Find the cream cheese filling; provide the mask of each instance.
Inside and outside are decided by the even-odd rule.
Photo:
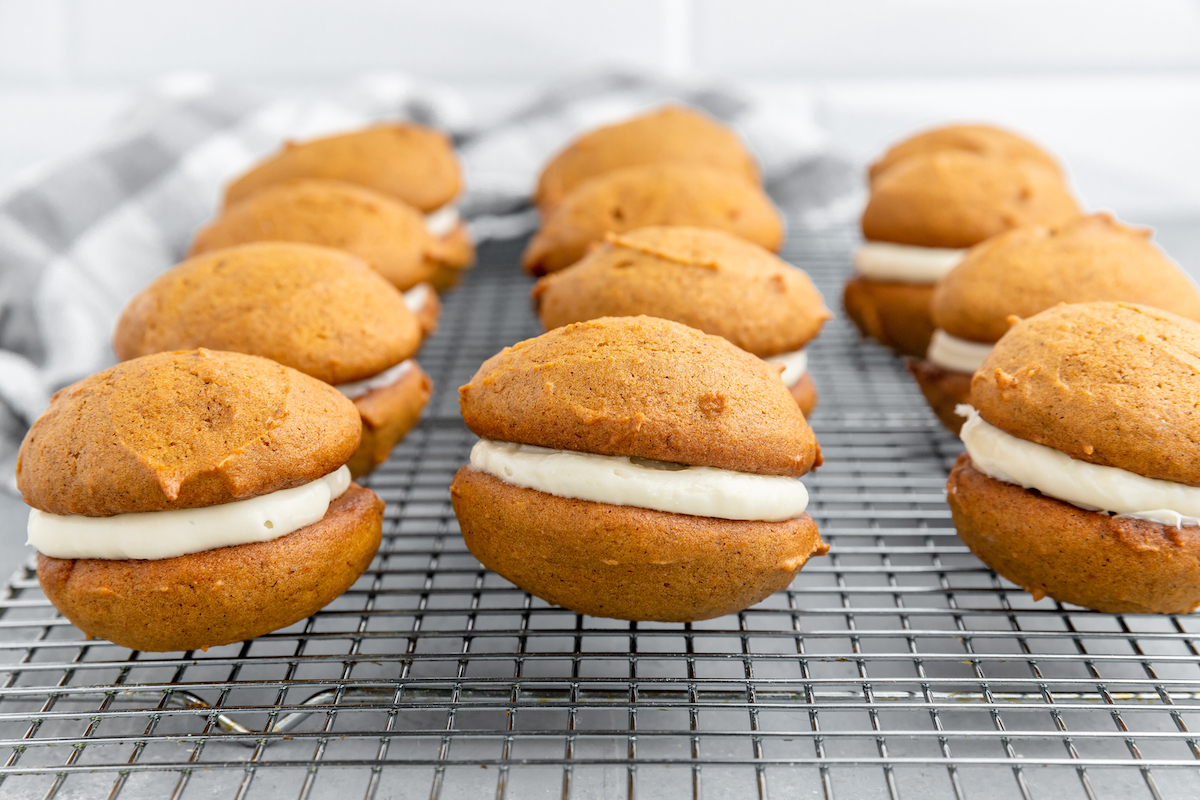
[[[337,384],[333,386],[344,395],[352,400],[362,396],[376,389],[391,385],[397,381],[412,368],[414,361],[411,359],[407,359],[375,375],[359,381]]]
[[[874,241],[865,241],[854,255],[854,265],[857,273],[865,277],[883,280],[917,283],[935,283],[961,261],[967,250],[963,249],[933,248]]]
[[[61,559],[160,560],[240,544],[270,541],[292,533],[323,518],[332,502],[346,491],[351,481],[349,469],[343,466],[329,474],[307,484],[256,497],[208,507],[122,514],[106,517],[58,515],[31,508],[27,527],[29,544],[45,555]]]
[[[984,344],[962,339],[950,335],[939,329],[934,331],[926,357],[928,361],[948,371],[972,374],[980,367],[993,348],[993,344]]]
[[[808,358],[805,349],[779,354],[765,359],[770,362],[783,364],[785,368],[781,374],[781,379],[784,385],[790,388],[800,381],[807,372],[807,366]]]
[[[779,521],[800,517],[806,510],[809,493],[799,480],[786,476],[752,474],[710,467],[701,467],[553,449],[483,439],[472,448],[470,465],[507,483],[561,497],[689,515],[734,520]]]
[[[461,216],[456,205],[447,205],[425,216],[425,225],[430,234],[436,238],[441,238],[452,232],[461,220]]]
[[[1123,469],[1095,464],[1072,458],[1059,450],[1013,436],[986,422],[972,406],[962,404],[957,407],[958,414],[967,418],[959,434],[976,469],[992,478],[1021,486],[1085,509],[1151,521],[1174,527],[1200,525],[1200,488],[1165,480],[1149,478]]]
[[[404,302],[408,309],[415,314],[420,314],[421,312],[435,294],[433,287],[428,283],[422,282],[403,292]]]

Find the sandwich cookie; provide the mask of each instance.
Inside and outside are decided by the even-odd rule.
[[[1061,173],[1061,168],[1055,159],[1041,147],[1025,138],[1008,130],[985,124],[955,124],[923,131],[889,148],[883,156],[869,167],[869,178],[872,182],[883,172],[895,164],[914,155],[949,150],[960,150],[994,158],[1027,160]]]
[[[615,169],[654,163],[674,162],[704,165],[729,171],[756,185],[761,181],[756,161],[736,134],[702,112],[683,106],[671,104],[615,124],[600,127],[578,138],[551,159],[540,174],[533,201],[545,216],[575,188],[590,179]]]
[[[1185,273],[1150,242],[1151,231],[1123,226],[1106,213],[1079,218],[1056,228],[1029,226],[1002,233],[971,249],[965,258],[936,285],[931,305],[935,331],[925,359],[907,363],[932,409],[947,428],[956,433],[964,420],[954,412],[957,405],[968,402],[972,374],[985,360],[993,344],[1005,334],[1013,317],[1026,318],[1061,303],[1128,301],[1163,309],[1200,321],[1200,294]]]
[[[653,226],[621,234],[609,234],[606,241],[573,266],[540,279],[532,291],[535,308],[547,330],[599,317],[645,315],[672,320],[723,338],[766,361],[782,365],[781,378],[806,416],[812,412],[817,400],[816,386],[807,368],[806,346],[817,336],[825,322],[832,317],[806,273],[786,263],[766,249],[720,230],[678,226]]]
[[[1200,605],[1200,420],[1194,409],[1200,391],[1200,324],[1169,312],[1123,302],[1060,305],[1018,323],[1000,339],[972,380],[971,405],[962,407],[967,419],[960,432],[967,452],[958,459],[947,483],[948,500],[959,535],[975,554],[997,572],[1034,594],[1110,613],[1186,613]]]
[[[929,306],[935,283],[964,258],[966,249],[1011,228],[1031,224],[1057,226],[1081,214],[1058,172],[1033,161],[994,158],[964,150],[944,150],[912,155],[879,174],[871,186],[871,195],[861,220],[864,243],[854,257],[855,274],[846,285],[843,298],[846,312],[862,333],[906,355],[921,357],[927,350],[934,331]]]
[[[190,256],[252,242],[279,241],[319,245],[343,250],[363,260],[399,289],[406,290],[434,280],[439,267],[454,257],[443,241],[430,233],[420,212],[398,200],[375,191],[339,181],[306,179],[272,185],[226,208],[218,218],[197,233],[190,250]]]
[[[270,242],[218,250],[188,260],[164,274],[129,302],[117,322],[112,345],[119,358],[128,359],[167,350],[205,347],[264,356],[331,385],[352,402],[362,419],[361,443],[346,462],[354,478],[367,474],[384,461],[394,446],[416,425],[431,393],[431,382],[413,358],[423,339],[423,326],[400,292],[360,260],[339,251],[308,245]],[[433,290],[411,290],[410,299],[420,291],[437,301]]]
[[[260,357],[215,351],[200,350],[157,354],[125,362],[59,391],[25,437],[19,452],[15,481],[30,511],[28,540],[38,551],[38,580],[52,604],[85,634],[138,650],[163,651],[202,649],[259,636],[306,618],[344,592],[368,567],[380,543],[384,504],[373,492],[352,483],[345,464],[358,445],[360,422],[353,404],[327,384]]]
[[[608,232],[620,233],[652,225],[687,225],[724,230],[776,252],[783,242],[783,222],[778,212],[760,187],[727,170],[693,164],[665,162],[612,170],[577,186],[547,215],[540,230],[532,238],[523,256],[524,270],[538,277],[568,267],[584,256],[591,245],[602,241]]]
[[[486,566],[532,594],[579,613],[632,620],[691,621],[734,613],[788,586],[809,557],[827,552],[813,521],[805,512],[808,493],[796,478],[820,463],[820,450],[810,428],[773,367],[722,339],[674,322],[647,317],[621,317],[572,324],[510,347],[488,360],[459,394],[464,421],[481,439],[451,485],[451,500],[469,550]]]
[[[287,143],[279,153],[266,159],[232,182],[226,189],[225,206],[229,207],[270,186],[302,179],[322,179],[354,184],[390,197],[421,212],[427,233],[438,242],[439,261],[431,280],[439,289],[454,285],[475,260],[474,247],[467,227],[454,205],[462,189],[462,172],[452,141],[441,132],[415,124],[387,124],[300,143]]]

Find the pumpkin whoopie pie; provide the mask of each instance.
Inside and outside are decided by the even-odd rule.
[[[506,349],[485,362],[459,394],[464,421],[481,439],[451,485],[452,503],[469,549],[483,564],[532,594],[580,613],[631,620],[690,621],[734,613],[789,585],[807,559],[827,551],[806,508],[807,492],[796,478],[820,463],[820,450],[810,428],[778,376],[778,370],[726,341],[674,322],[648,317],[618,317],[571,324]]]
[[[954,124],[922,131],[898,143],[887,150],[883,156],[869,167],[869,178],[872,182],[880,174],[895,164],[913,155],[948,150],[961,150],[992,157],[1029,160],[1060,172],[1061,168],[1055,159],[1038,145],[1013,132],[987,124]]]
[[[38,551],[38,578],[49,601],[84,633],[136,649],[154,651],[192,650],[242,641],[284,627],[311,615],[349,588],[369,565],[380,543],[384,503],[371,491],[352,483],[345,463],[358,446],[360,421],[353,404],[329,385],[266,359],[237,353],[199,350],[155,354],[119,364],[55,393],[47,412],[32,425],[20,448],[15,480],[30,507],[29,541]]]
[[[235,247],[195,256],[162,275],[127,304],[116,324],[112,347],[120,359],[128,359],[166,350],[204,347],[246,353],[272,359],[331,385],[354,403],[362,419],[361,444],[346,461],[354,478],[369,473],[386,459],[392,448],[415,426],[431,394],[431,382],[413,358],[422,343],[424,328],[402,294],[360,260],[338,250],[294,243],[270,242]],[[425,300],[437,303],[433,290],[425,290]]]
[[[574,188],[592,178],[615,169],[652,163],[677,162],[705,165],[730,171],[755,184],[760,181],[757,164],[736,133],[699,111],[676,104],[671,104],[612,125],[600,127],[577,138],[550,160],[540,175],[534,195],[534,202],[544,215],[548,213]]]
[[[832,316],[807,275],[761,247],[720,230],[680,226],[654,226],[619,234],[609,233],[606,241],[573,266],[540,279],[531,293],[538,313],[547,329],[600,317],[645,315],[673,320],[723,338],[766,361],[784,365],[781,377],[806,416],[812,412],[817,400],[815,383],[807,370],[806,345],[817,336],[825,322]]]
[[[1100,301],[1127,301],[1159,308],[1200,321],[1200,293],[1182,270],[1150,242],[1151,230],[1125,227],[1104,213],[1076,219],[1054,229],[1028,225],[996,236],[973,248],[936,286],[930,308],[936,329],[925,359],[907,363],[934,412],[947,428],[957,433],[963,421],[955,412],[957,406],[968,401],[972,374],[983,363],[993,344],[1005,334],[1013,317],[1026,318],[1058,304]]]
[[[908,356],[924,356],[933,333],[929,304],[935,282],[963,258],[966,249],[1007,230],[1026,224],[1059,225],[1081,214],[1060,173],[1030,160],[996,158],[965,150],[942,150],[911,155],[879,174],[871,186],[870,198],[860,221],[865,242],[854,257],[856,273],[845,286],[843,300],[846,312],[862,333]]]
[[[687,225],[722,229],[776,252],[783,243],[783,222],[777,210],[759,186],[728,170],[694,164],[665,162],[612,170],[579,185],[562,200],[546,218],[524,252],[523,265],[528,273],[539,276],[565,268],[582,258],[591,244],[601,242],[607,232],[621,233],[650,225]]]
[[[225,206],[231,206],[268,187],[301,179],[333,180],[356,185],[390,197],[420,212],[428,234],[437,240],[439,257],[432,281],[439,289],[454,285],[463,271],[473,265],[475,254],[470,234],[454,204],[462,189],[461,168],[451,140],[441,132],[418,125],[405,123],[380,125],[300,143],[288,142],[279,153],[266,159],[232,182],[225,192]]]
[[[959,458],[948,480],[948,500],[959,535],[975,554],[997,572],[1034,594],[1110,613],[1186,613],[1200,605],[1200,415],[1194,410],[1200,391],[1200,324],[1175,314],[1135,304],[1100,302],[1057,306],[1016,324],[999,340],[973,378],[967,420],[960,431],[967,452]]]

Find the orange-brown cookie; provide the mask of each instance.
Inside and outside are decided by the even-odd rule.
[[[806,418],[812,415],[818,403],[818,394],[815,383],[811,373],[806,372],[788,389]]]
[[[1132,304],[1100,302],[1057,306],[1016,324],[994,347],[971,381],[971,402],[987,422],[1014,436],[1059,450],[1075,459],[1191,486],[1200,486],[1200,415],[1195,412],[1195,398],[1200,395],[1200,323],[1160,310]]]
[[[1082,213],[1059,173],[1033,161],[994,158],[963,150],[944,150],[913,155],[888,168],[872,183],[870,197],[861,219],[863,235],[867,240],[939,248],[965,248],[1017,226],[1033,224],[1056,226]]]
[[[461,171],[451,140],[439,131],[413,124],[387,124],[300,143],[287,143],[282,151],[258,164],[228,185],[225,197],[226,206],[231,205],[274,184],[308,178],[334,180],[355,184],[395,198],[428,214],[454,201],[461,189]]]
[[[975,469],[968,455],[959,456],[947,485],[947,497],[958,534],[976,555],[997,572],[1040,599],[1045,596],[1108,613],[1188,613],[1200,605],[1200,527],[1171,527],[1160,523],[1088,511],[1044,495],[990,477]]]
[[[27,505],[52,513],[97,516],[213,506],[309,483],[342,466],[359,445],[361,426],[355,405],[327,384],[264,358],[228,352],[198,350],[155,354],[121,363],[55,393],[48,410],[32,425],[20,448],[16,471],[16,483]]]
[[[533,200],[543,214],[548,213],[579,185],[601,174],[626,167],[665,162],[678,162],[704,165],[729,171],[753,183],[760,182],[757,164],[737,135],[701,112],[680,105],[668,105],[613,125],[601,127],[579,137],[549,161],[540,175]]]
[[[466,223],[460,221],[446,234],[438,240],[439,248],[431,255],[436,266],[428,281],[440,292],[444,292],[460,284],[466,272],[476,262],[476,251]]]
[[[523,256],[524,268],[533,275],[542,275],[565,268],[582,258],[591,244],[602,241],[607,232],[620,233],[652,225],[685,225],[722,229],[776,252],[783,241],[783,225],[780,215],[764,192],[756,185],[735,174],[719,169],[691,164],[661,163],[611,170],[576,187],[545,219],[543,226],[531,240]]]
[[[38,579],[48,599],[68,619],[90,637],[101,637],[123,646],[146,651],[177,651],[206,648],[245,640],[288,626],[314,613],[348,589],[368,567],[380,543],[384,503],[371,491],[353,484],[340,498],[332,502],[323,519],[275,540],[219,548],[161,560],[60,559],[38,554]]]
[[[366,262],[402,291],[432,278],[440,267],[467,268],[473,259],[473,253],[463,253],[462,243],[455,239],[447,241],[432,236],[420,211],[386,195],[348,183],[326,180],[299,180],[274,184],[226,208],[221,216],[197,233],[189,253],[195,255],[251,242],[284,241],[319,245],[343,250]]]
[[[788,586],[810,557],[828,552],[808,514],[781,522],[730,521],[570,499],[512,485],[468,466],[459,470],[451,487],[452,502],[469,549],[486,566],[537,597],[583,614],[621,619],[681,622],[708,619],[739,611]]]
[[[957,124],[935,128],[916,134],[889,148],[884,155],[869,167],[869,177],[872,182],[883,172],[895,164],[914,155],[949,150],[960,150],[995,158],[1020,159],[1034,162],[1056,171],[1062,171],[1055,159],[1036,144],[1012,132],[989,125],[977,124]]]
[[[483,438],[607,455],[626,456],[763,474],[802,475],[819,461],[819,449],[811,430],[777,375],[779,370],[724,340],[674,322],[648,317],[611,317],[568,325],[510,347],[486,361],[459,395],[466,426]]]
[[[847,315],[863,335],[872,338],[904,355],[923,358],[928,348],[934,330],[928,305],[933,292],[933,284],[884,281],[857,276],[847,281],[843,295],[843,305]]]
[[[956,412],[957,406],[969,400],[972,374],[947,370],[927,360],[919,359],[906,359],[906,365],[916,381],[932,411],[946,428],[957,435],[964,421]]]
[[[763,475],[800,475],[819,462],[819,448],[796,403],[778,379],[776,370],[726,341],[676,323],[648,317],[611,317],[567,325],[508,349],[486,362],[460,393],[463,416],[469,428],[485,439],[477,453],[496,452],[495,440],[536,447],[516,448],[527,458],[587,459],[591,454],[618,456],[610,472],[627,498],[631,480],[652,483],[683,471],[681,487],[707,474],[720,481],[759,481]],[[523,482],[509,469],[472,454],[472,464],[460,470],[451,486],[452,502],[468,548],[486,566],[541,597],[581,613],[637,620],[688,621],[733,613],[786,586],[809,557],[827,552],[802,503],[788,507],[774,522],[718,518],[644,508],[540,490],[538,480]],[[740,476],[686,471],[691,467],[710,467],[744,473]],[[705,500],[720,500],[721,483],[715,483]],[[548,454],[537,447],[572,452]]]
[[[357,397],[353,401],[362,418],[362,439],[358,449],[347,463],[353,477],[359,477],[368,474],[385,461],[393,448],[416,426],[432,392],[432,382],[414,361],[410,368],[394,382]]]
[[[268,242],[228,248],[193,257],[160,276],[127,304],[117,322],[112,349],[123,360],[158,352],[202,347],[261,355],[333,385],[361,380],[381,372],[415,354],[422,340],[422,325],[399,291],[360,260],[334,249],[281,242]]]

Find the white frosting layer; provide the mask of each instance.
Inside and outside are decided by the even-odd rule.
[[[430,234],[438,239],[450,233],[462,219],[456,205],[447,205],[425,216],[425,225]]]
[[[1037,491],[1087,510],[1109,512],[1117,515],[1152,521],[1175,527],[1200,525],[1200,488],[1164,480],[1148,478],[1122,469],[1077,460],[1058,450],[1010,435],[986,422],[973,407],[964,404],[957,407],[958,415],[968,417],[959,434],[976,469],[993,478]]]
[[[334,472],[308,484],[226,504],[198,508],[122,514],[108,517],[51,514],[31,508],[28,523],[28,543],[44,554],[55,558],[134,559],[159,560],[229,546],[277,539],[322,519],[331,503],[345,492],[351,481],[348,468],[343,466]]]
[[[555,496],[697,516],[736,520],[779,521],[799,517],[806,511],[808,492],[799,480],[786,476],[759,475],[708,467],[700,467],[552,449],[482,439],[472,448],[470,466],[516,486],[538,490]]]
[[[393,384],[412,368],[413,359],[407,359],[369,378],[358,381],[334,385],[337,390],[350,399],[355,399],[364,395],[373,390]]]
[[[935,283],[960,262],[967,251],[962,249],[933,248],[874,241],[865,241],[855,254],[854,265],[859,275],[875,279],[918,283]]]
[[[783,364],[785,368],[781,374],[781,379],[785,386],[792,387],[806,374],[808,357],[805,349],[792,352],[779,354],[766,359],[770,362]]]
[[[954,337],[939,329],[934,331],[926,357],[928,361],[949,371],[964,373],[974,373],[982,364],[992,349],[993,345],[974,342]]]
[[[428,283],[423,282],[419,283],[403,293],[405,305],[415,314],[419,314],[422,310],[435,294],[433,287]]]

